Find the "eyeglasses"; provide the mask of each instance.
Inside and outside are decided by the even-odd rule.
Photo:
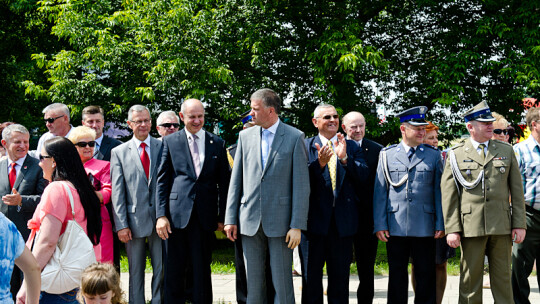
[[[146,120],[132,121],[130,121],[134,124],[138,126],[144,123],[147,124],[148,124],[152,121],[148,119],[144,119]]]
[[[62,115],[57,117],[44,119],[45,124],[46,123],[50,123],[51,124],[56,120],[66,115]]]
[[[335,115],[326,115],[321,117],[317,117],[317,118],[321,118],[325,120],[330,120],[331,118],[338,119],[339,119],[339,115],[337,114],[333,114]]]
[[[52,158],[52,156],[46,155],[41,155],[40,153],[39,158],[40,162],[44,160],[45,159]]]
[[[172,127],[177,128],[179,128],[180,124],[178,123],[163,123],[159,125],[161,127],[168,128]]]
[[[494,133],[498,135],[502,134],[501,133],[505,135],[509,134],[508,133],[508,130],[504,129],[494,129],[493,132]]]
[[[82,142],[77,142],[75,145],[81,148],[84,148],[88,146],[92,148],[95,146],[96,142],[97,141],[92,141],[86,142],[80,141]]]

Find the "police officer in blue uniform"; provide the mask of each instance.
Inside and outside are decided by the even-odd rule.
[[[373,204],[374,210],[374,231],[380,240],[387,243],[387,249],[389,268],[388,303],[407,303],[408,295],[408,268],[409,257],[412,257],[415,269],[417,285],[415,297],[415,303],[436,303],[435,268],[435,239],[444,237],[444,227],[441,203],[440,182],[443,168],[440,153],[431,146],[422,144],[425,134],[425,126],[429,124],[424,120],[427,107],[421,106],[409,109],[399,114],[402,139],[401,143],[383,149],[380,154],[375,183]]]

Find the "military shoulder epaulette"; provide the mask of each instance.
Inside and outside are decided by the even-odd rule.
[[[388,150],[397,146],[397,144],[394,144],[383,148],[382,151],[384,151]]]
[[[499,144],[504,144],[508,146],[512,146],[512,145],[506,142],[495,139],[494,141],[498,143]]]
[[[461,142],[447,149],[451,150],[461,147],[464,145],[464,141]]]
[[[230,146],[225,149],[229,151],[237,146],[236,145],[236,144],[234,144]]]
[[[424,147],[433,149],[434,150],[439,150],[437,148],[431,145],[427,144],[423,144]]]

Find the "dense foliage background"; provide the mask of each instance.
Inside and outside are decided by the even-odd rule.
[[[79,125],[81,108],[92,103],[106,108],[108,121],[124,122],[130,105],[141,103],[149,106],[156,113],[170,109],[178,111],[183,98],[196,97],[206,102],[208,129],[219,131],[232,144],[239,129],[237,116],[249,108],[249,95],[261,87],[272,87],[287,101],[284,118],[310,135],[316,132],[310,121],[315,105],[322,102],[334,104],[342,114],[355,109],[366,114],[369,136],[385,144],[398,139],[395,119],[380,125],[374,107],[382,104],[393,113],[409,106],[424,105],[429,107],[431,117],[450,137],[464,129],[456,114],[485,99],[492,108],[514,122],[521,121],[523,97],[538,97],[540,73],[540,1],[502,0],[419,0],[415,1],[325,0],[284,0],[262,1],[234,0],[43,0],[0,0],[0,87],[4,109],[0,114],[0,121],[16,121],[44,133],[41,110],[50,102],[65,102],[73,110],[72,119]]]

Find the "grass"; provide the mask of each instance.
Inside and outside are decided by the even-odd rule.
[[[212,256],[211,270],[213,274],[231,274],[235,273],[235,269],[234,248],[232,243],[227,240],[217,240],[215,246]],[[385,243],[379,241],[375,265],[375,275],[388,275],[388,263]],[[448,260],[448,275],[459,275],[460,269],[459,267],[460,263],[460,251],[459,247],[456,251],[456,256]],[[121,272],[128,272],[128,262],[124,249],[121,253]],[[145,272],[150,273],[152,272],[152,267],[150,261],[148,252],[147,251],[146,267]],[[351,275],[356,275],[357,273],[356,263],[351,263],[350,270]],[[326,266],[323,272],[326,273]],[[410,264],[409,266],[409,273],[410,271]]]

